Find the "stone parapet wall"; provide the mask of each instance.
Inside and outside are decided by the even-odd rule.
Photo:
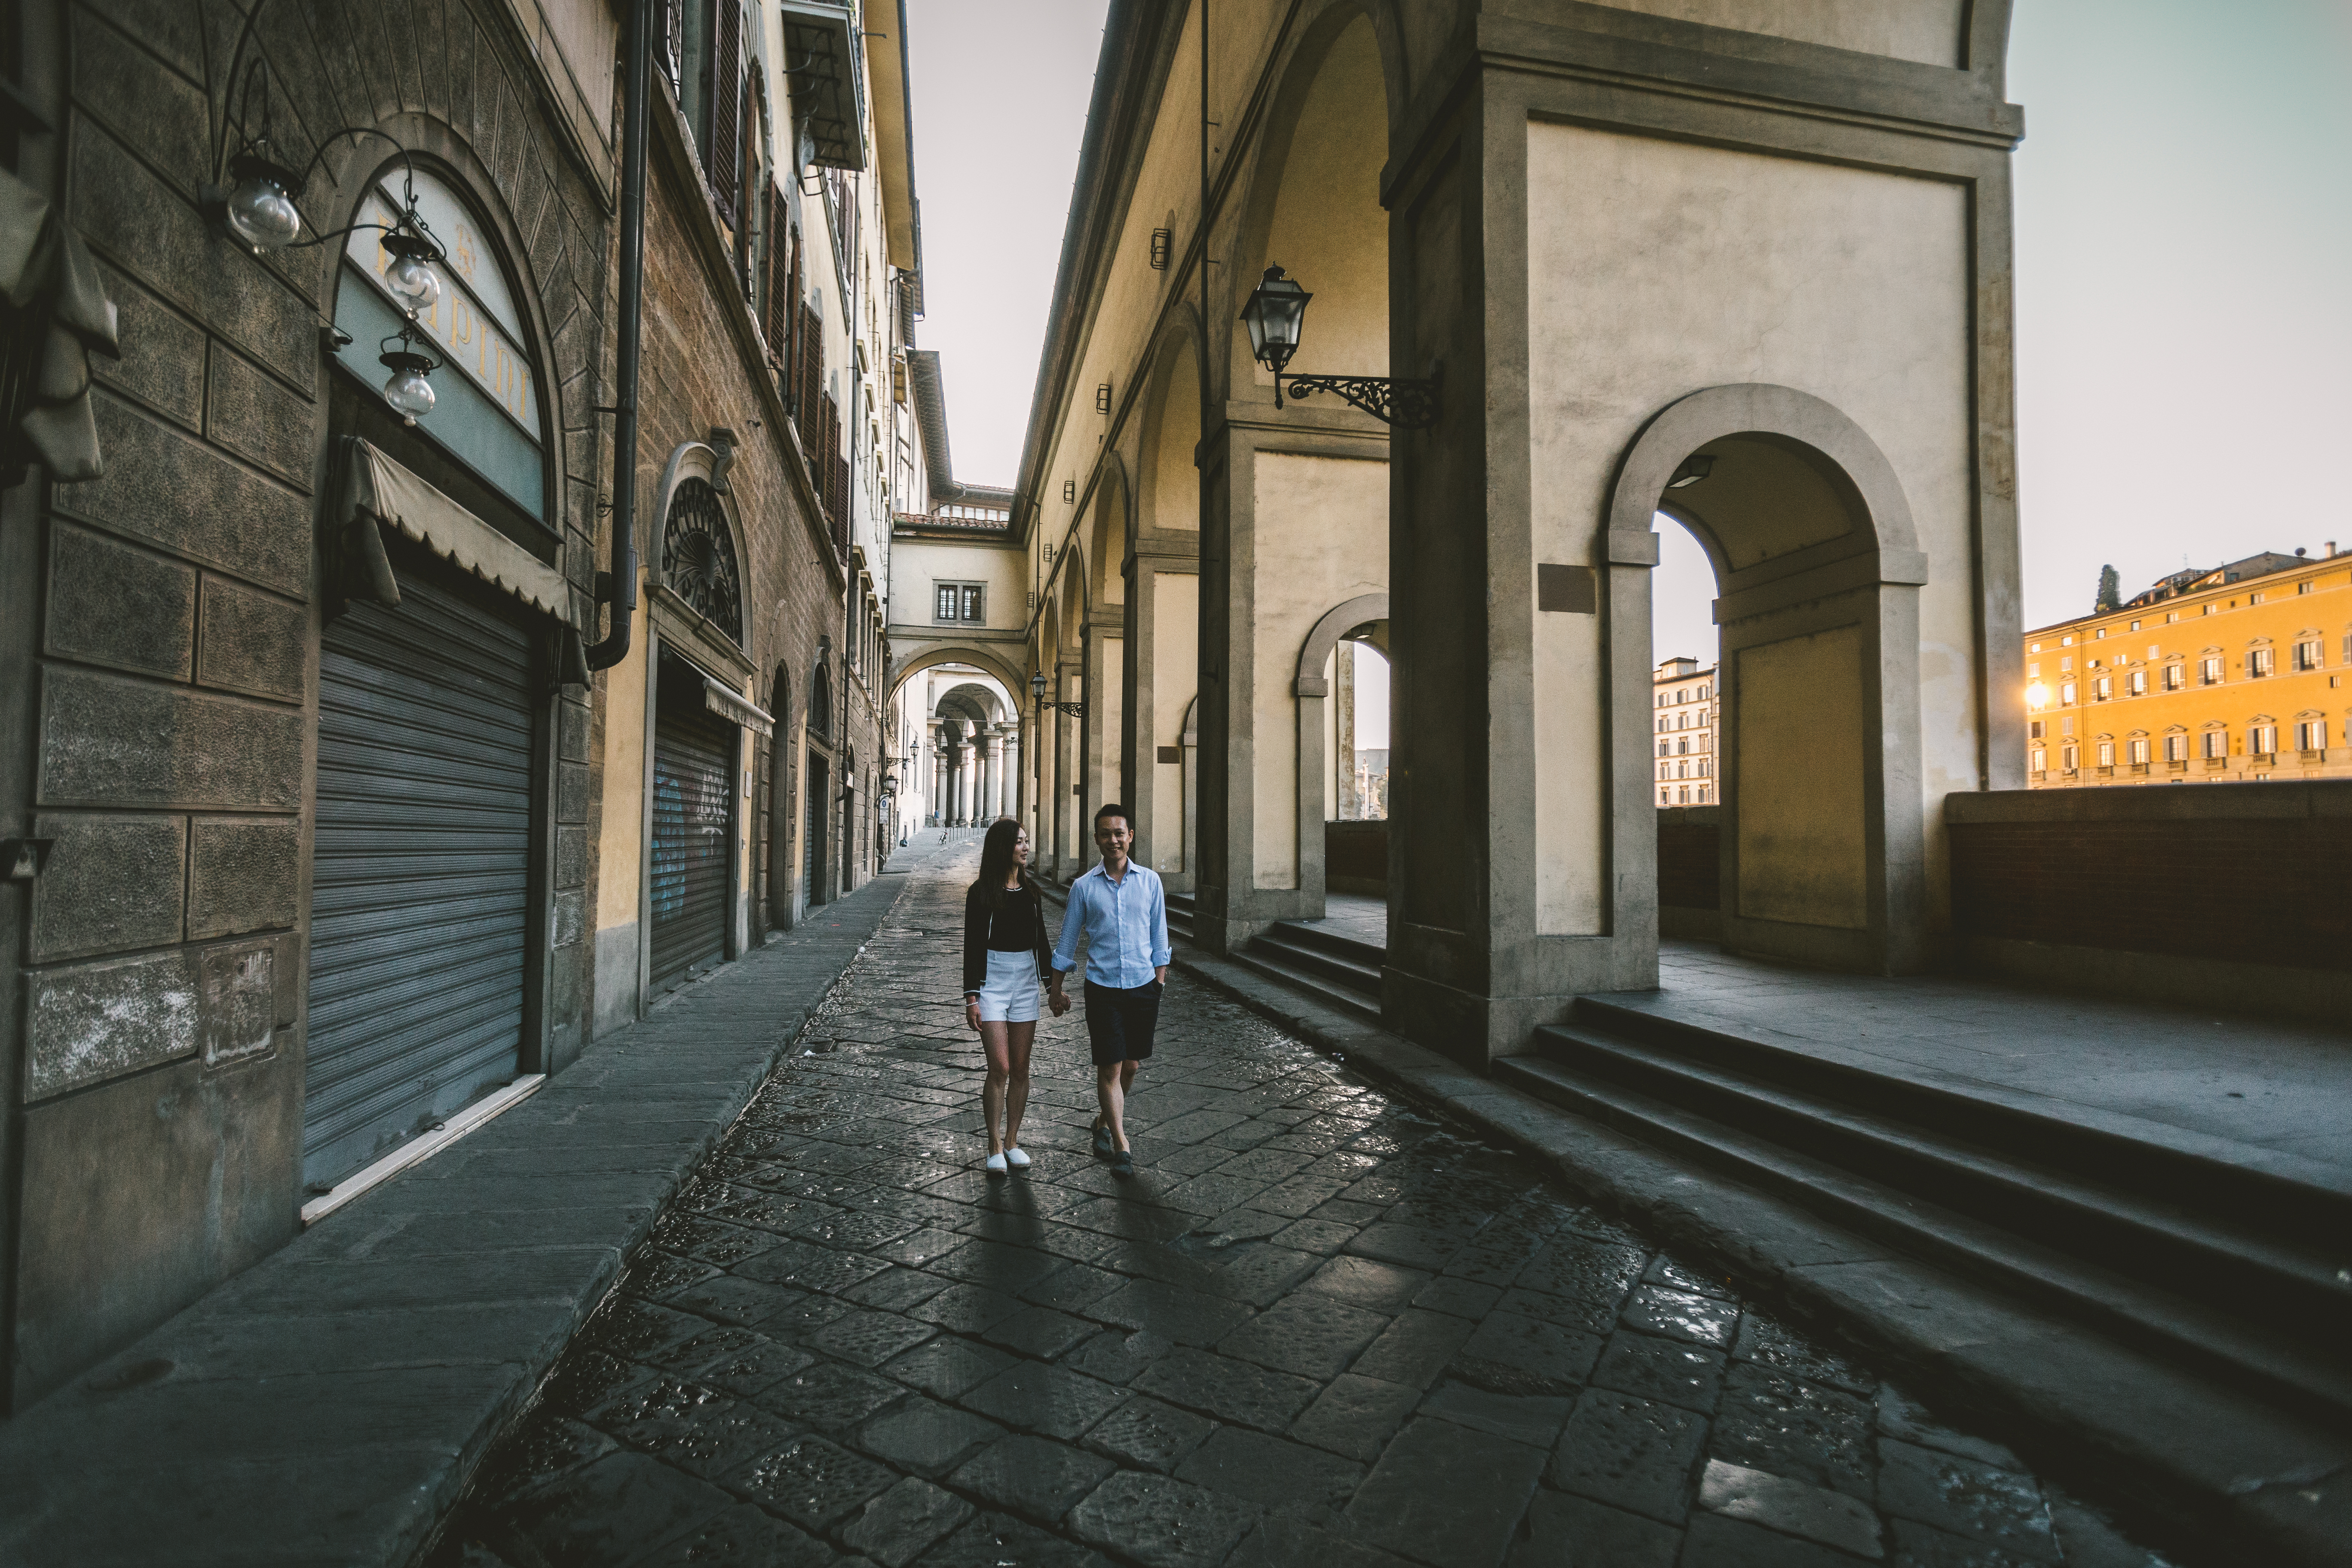
[[[2209,788],[2068,793],[2013,791],[1949,796],[1945,812],[1952,847],[1953,924],[1961,935],[2352,973],[2352,782],[2311,784],[2247,784]]]
[[[2340,1025],[2352,1016],[2352,781],[2105,791],[2008,791],[1948,796],[1945,814],[1951,844],[1954,957],[1965,969],[2002,978],[2211,1008],[2221,1015],[2266,1014]]]

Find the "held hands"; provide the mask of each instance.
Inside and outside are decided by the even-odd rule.
[[[1059,1017],[1069,1012],[1071,1002],[1064,989],[1058,984],[1048,988],[1048,1002],[1050,1010],[1054,1016]]]

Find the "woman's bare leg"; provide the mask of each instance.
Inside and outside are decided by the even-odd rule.
[[[1007,1032],[1005,1059],[1008,1079],[1003,1092],[1004,1120],[1004,1147],[1019,1147],[1019,1132],[1030,1089],[1030,1053],[1037,1026],[1034,1020],[999,1026]],[[990,1058],[992,1077],[999,1058],[992,1048]]]
[[[1034,1032],[1034,1026],[1009,1025],[1002,1021],[983,1021],[980,1027],[988,1066],[982,1092],[989,1155],[1000,1154],[1009,1139],[1000,1140],[999,1130],[1004,1120],[1010,1068],[1008,1058],[1010,1054],[1009,1031],[1025,1027]],[[1026,1040],[1022,1050],[1021,1103],[1026,1105]],[[1013,1114],[1016,1129],[1018,1111]]]

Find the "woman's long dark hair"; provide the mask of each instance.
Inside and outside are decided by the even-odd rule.
[[[1013,891],[1006,886],[1007,877],[1013,870],[1015,842],[1023,829],[1015,818],[1000,817],[988,827],[983,843],[980,873],[976,884],[982,890],[991,911],[1001,909],[1008,893]],[[1020,890],[1024,895],[1034,894],[1034,886],[1025,870],[1022,871]]]

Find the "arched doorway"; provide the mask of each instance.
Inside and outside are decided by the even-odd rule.
[[[1727,948],[1869,973],[1913,970],[1925,960],[1925,847],[1919,758],[1917,590],[1927,575],[1906,502],[1888,461],[1863,430],[1829,403],[1781,386],[1749,385],[1714,388],[1677,402],[1651,423],[1628,455],[1612,507],[1612,535],[1649,534],[1651,518],[1663,511],[1700,540],[1715,570],[1721,651],[1717,682],[1720,940]],[[1621,760],[1619,795],[1655,799],[1654,699],[1643,692],[1636,719],[1643,731]],[[1648,667],[1649,648],[1630,646],[1631,620],[1649,635],[1645,611],[1611,629],[1621,687]],[[1624,563],[1636,549],[1612,542],[1609,559]],[[1629,837],[1620,847],[1638,865]]]

